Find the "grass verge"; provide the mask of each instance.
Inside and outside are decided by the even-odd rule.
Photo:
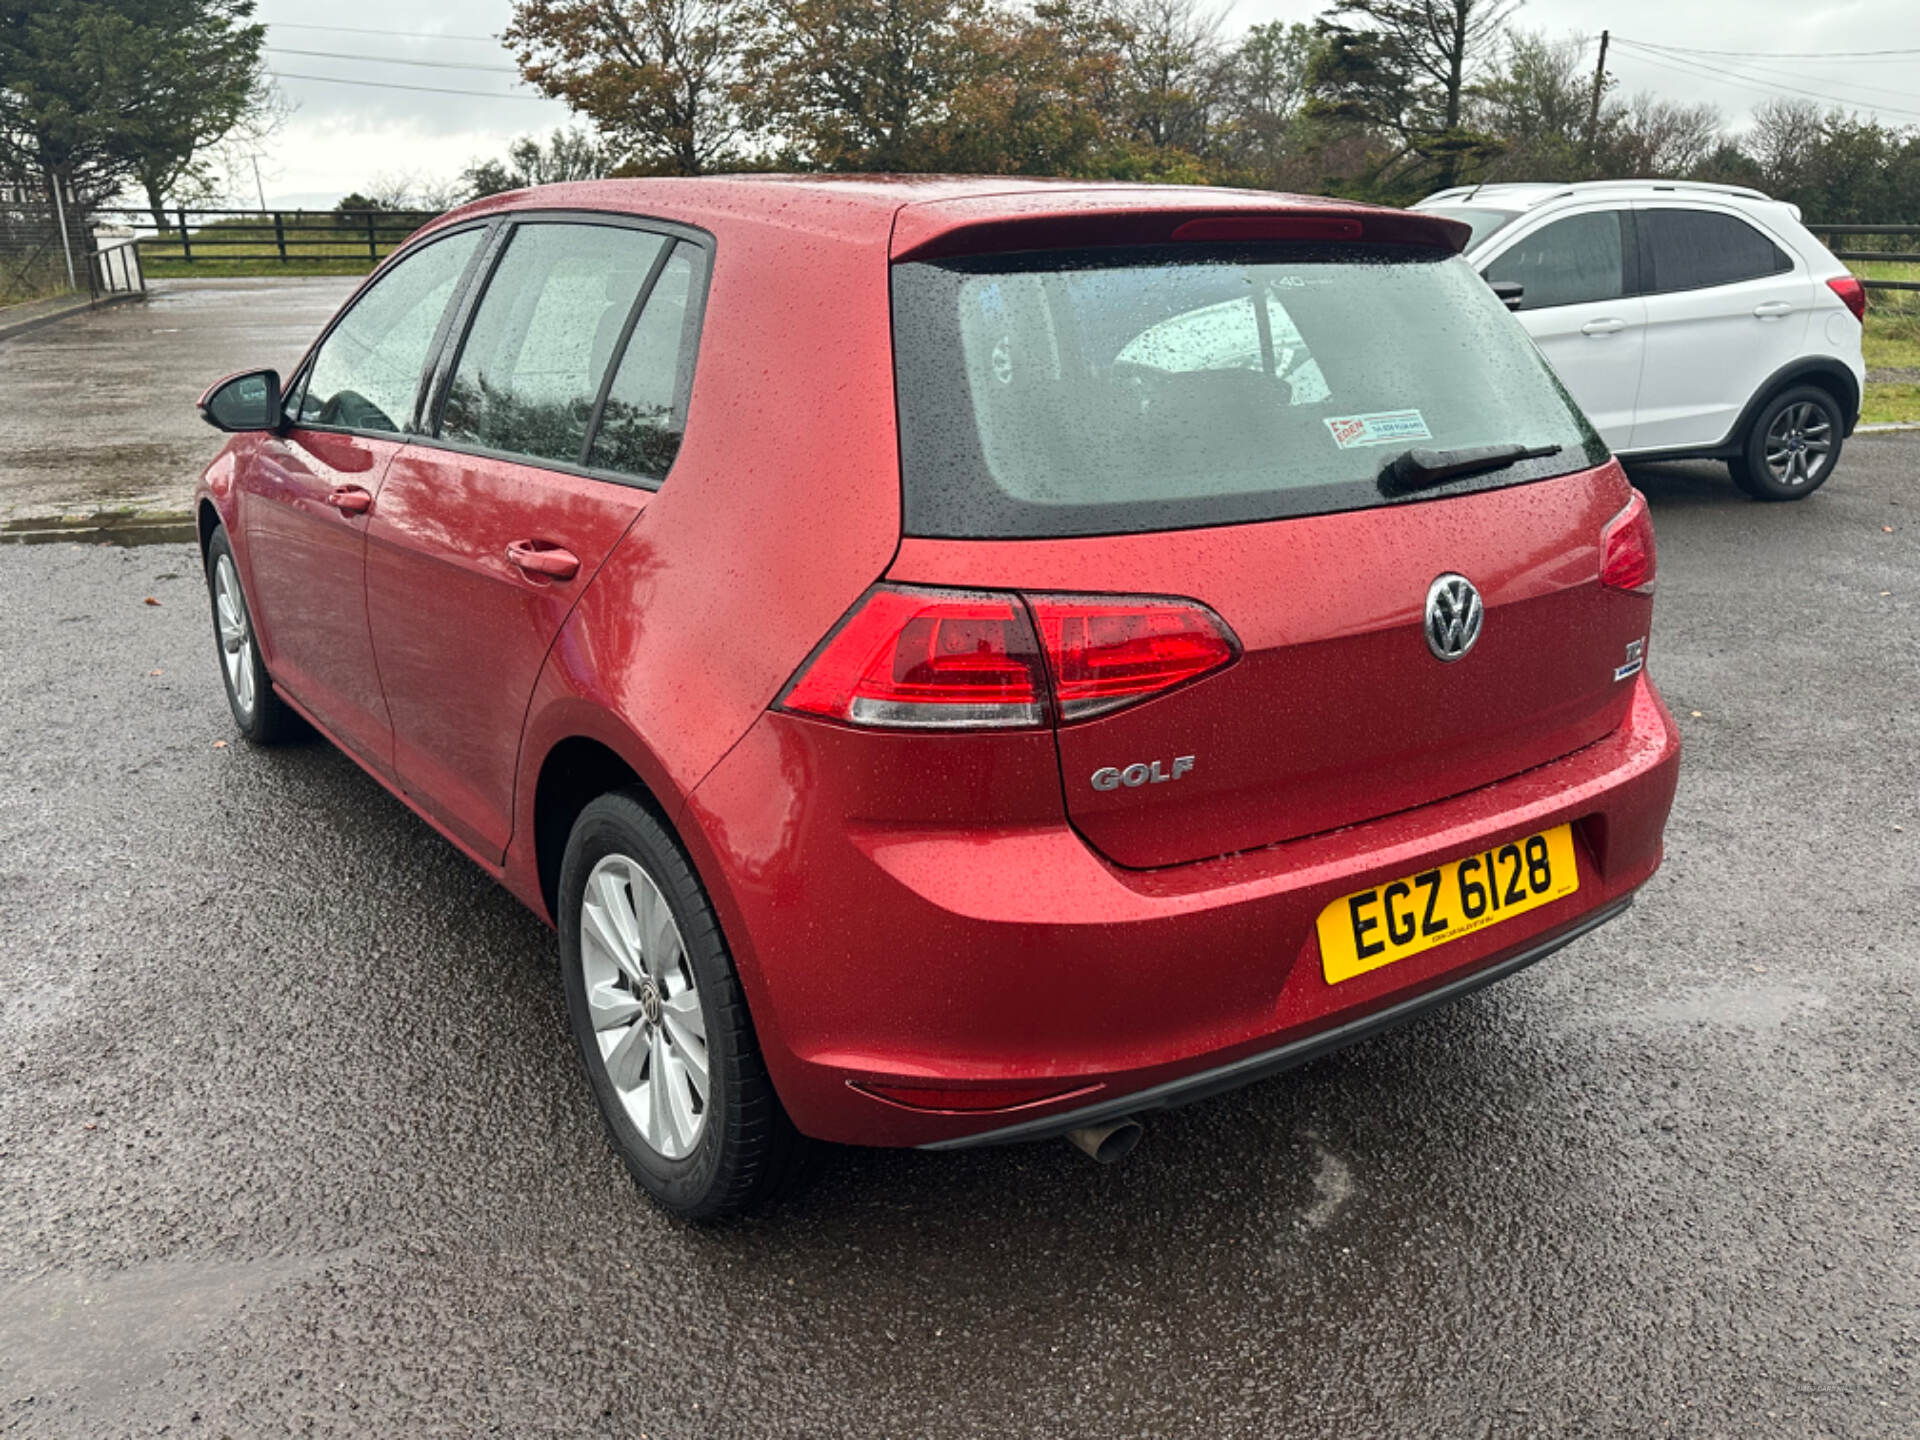
[[[184,260],[177,258],[143,259],[143,269],[148,278],[244,278],[302,276],[365,276],[372,268],[363,248],[357,260],[345,256],[281,261],[271,256]]]
[[[1920,423],[1920,383],[1871,383],[1867,385],[1860,420],[1860,424]]]

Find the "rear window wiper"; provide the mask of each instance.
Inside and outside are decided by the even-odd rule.
[[[1548,457],[1560,453],[1563,447],[1557,444],[1532,447],[1509,444],[1441,450],[1418,448],[1410,449],[1394,458],[1381,471],[1378,482],[1383,493],[1391,495],[1407,493],[1436,486],[1456,478],[1505,468],[1523,460]]]

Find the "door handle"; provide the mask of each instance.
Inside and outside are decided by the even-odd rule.
[[[1626,328],[1627,322],[1617,318],[1602,318],[1587,322],[1581,327],[1583,335],[1596,336],[1611,334]]]
[[[327,503],[347,516],[364,514],[371,508],[374,496],[359,485],[335,486],[328,495]]]
[[[574,554],[562,548],[535,541],[515,541],[506,546],[506,556],[509,562],[528,574],[564,581],[573,578],[578,571],[580,562]]]
[[[1780,301],[1758,303],[1753,310],[1754,316],[1762,318],[1772,318],[1785,315],[1791,312],[1793,308],[1792,302]]]

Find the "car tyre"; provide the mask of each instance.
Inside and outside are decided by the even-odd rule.
[[[273,745],[304,733],[304,722],[276,693],[267,670],[225,526],[217,525],[209,539],[204,562],[222,676],[231,713],[242,736],[253,745]]]
[[[779,1102],[760,1053],[745,999],[714,910],[683,849],[635,792],[614,792],[590,802],[576,819],[566,848],[558,890],[561,961],[568,1012],[579,1053],[614,1146],[637,1183],[665,1209],[687,1220],[707,1220],[751,1211],[784,1188],[796,1173],[805,1146]]]
[[[1771,398],[1760,409],[1750,427],[1741,453],[1728,463],[1736,485],[1751,498],[1768,502],[1804,499],[1823,485],[1837,464],[1842,449],[1844,422],[1839,404],[1825,388],[1809,385],[1792,387]]]

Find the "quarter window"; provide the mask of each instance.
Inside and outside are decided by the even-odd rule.
[[[308,372],[307,382],[292,415],[295,423],[366,431],[399,432],[411,423],[422,374],[446,308],[484,233],[474,228],[428,243],[395,262],[357,299],[324,340]]]
[[[1490,282],[1519,283],[1523,288],[1519,309],[1533,310],[1620,298],[1625,292],[1621,218],[1617,211],[1603,211],[1573,216],[1554,222],[1517,242],[1489,265],[1485,275]]]
[[[667,262],[646,301],[612,381],[588,459],[589,466],[652,479],[663,477],[677,454],[684,426],[686,397],[690,387],[698,252],[692,245],[679,244]]]
[[[442,438],[540,460],[580,464],[601,383],[647,277],[668,239],[633,228],[573,223],[529,223],[517,227],[476,311],[447,392],[439,433]]]
[[[1792,270],[1792,260],[1766,236],[1736,216],[1712,211],[1662,207],[1640,211],[1641,232],[1651,257],[1651,287],[1654,292],[1682,291],[1736,283]]]

